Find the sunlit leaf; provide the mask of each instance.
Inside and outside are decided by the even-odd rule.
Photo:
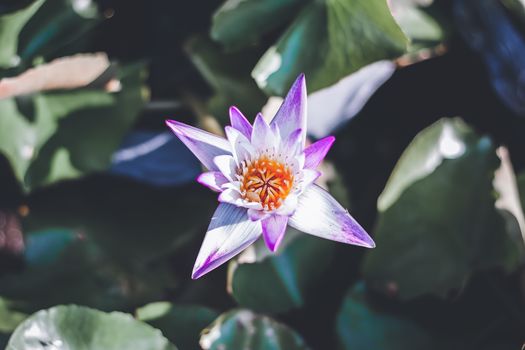
[[[10,339],[7,349],[12,350],[23,350],[52,348],[63,349],[103,349],[110,350],[114,349],[175,350],[175,346],[164,337],[161,332],[144,323],[133,319],[131,315],[118,312],[106,313],[96,310],[72,305],[67,306],[57,306],[47,310],[40,311],[30,317],[19,326]]]
[[[394,58],[405,52],[407,42],[404,35],[392,17],[385,0],[357,1],[347,0],[310,1],[274,46],[269,48],[251,73],[261,89],[272,95],[283,95],[298,75],[303,71],[307,76],[308,90],[312,92],[333,84],[345,76],[372,62],[384,59]]]
[[[298,334],[286,326],[277,322],[266,316],[258,315],[248,310],[241,309],[228,312],[222,315],[209,326],[203,333],[200,339],[200,346],[205,350],[236,349],[264,350],[262,349],[283,350],[309,349]]]
[[[442,41],[445,37],[445,29],[443,28],[442,17],[439,16],[433,5],[434,0],[389,0],[388,2],[393,16],[399,24],[403,31],[411,41],[410,45],[413,50],[424,47],[431,47],[436,45]]]
[[[18,36],[23,27],[29,19],[39,8],[44,2],[44,0],[37,0],[26,7],[12,13],[0,15],[0,68],[9,68],[19,64],[20,58],[17,54],[18,46]]]
[[[407,299],[426,294],[445,296],[450,292],[460,290],[475,271],[499,266],[509,270],[513,269],[518,261],[518,248],[507,232],[503,218],[494,207],[495,201],[492,178],[499,163],[492,142],[486,137],[480,137],[459,119],[443,119],[420,133],[408,147],[397,164],[378,202],[379,216],[374,235],[377,247],[367,253],[363,269],[366,281],[372,287],[381,291],[398,294],[400,298]]]
[[[138,115],[143,102],[141,91],[143,76],[140,66],[125,69],[122,74],[122,91],[114,93],[91,89],[81,89],[72,91],[41,94],[20,101],[12,99],[0,100],[0,109],[2,116],[0,120],[0,150],[9,160],[17,178],[28,189],[47,184],[63,179],[77,177],[83,174],[107,169],[111,161],[111,155],[118,147],[125,133],[132,125]]]

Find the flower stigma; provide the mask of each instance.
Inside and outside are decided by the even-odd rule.
[[[290,192],[293,186],[294,180],[293,172],[287,165],[279,161],[265,156],[263,156],[255,160],[246,160],[242,162],[239,169],[238,178],[241,183],[240,188],[242,198],[250,202],[256,202],[261,203],[265,211],[271,211],[279,208]]]

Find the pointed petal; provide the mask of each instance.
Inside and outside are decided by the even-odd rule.
[[[238,164],[247,159],[251,159],[253,154],[255,154],[255,150],[248,139],[238,130],[232,127],[226,126],[225,130],[227,138],[231,145],[233,155],[237,163]]]
[[[294,214],[290,218],[289,225],[303,232],[324,238],[344,243],[362,246],[369,248],[375,247],[375,243],[362,227],[349,214],[330,194],[315,184],[307,188],[304,193],[300,196],[298,206]]]
[[[222,192],[223,190],[221,186],[229,182],[229,181],[221,172],[217,171],[206,172],[201,174],[197,179],[199,183],[217,192]]]
[[[305,149],[305,168],[313,169],[317,168],[322,161],[325,157],[335,140],[335,137],[331,136],[328,136],[312,144]]]
[[[272,215],[262,221],[262,228],[264,240],[268,248],[273,252],[275,252],[280,244],[283,238],[285,233],[288,220],[288,216]]]
[[[252,144],[256,150],[261,151],[268,149],[274,149],[276,141],[273,133],[270,127],[266,122],[262,116],[262,115],[258,114],[255,119],[253,129],[251,140]]]
[[[216,156],[220,155],[231,154],[231,147],[228,141],[225,139],[194,127],[172,120],[167,120],[166,123],[168,127],[170,127],[175,134],[190,150],[199,160],[204,166],[210,170],[218,170],[213,160]]]
[[[303,73],[296,80],[290,89],[281,106],[272,121],[272,125],[274,123],[278,124],[283,140],[286,140],[291,133],[298,129],[302,129],[303,133],[301,139],[302,145],[304,145],[306,134],[306,116],[307,104],[306,100],[307,96],[305,78]]]
[[[191,278],[196,279],[221,265],[239,253],[255,241],[260,235],[262,231],[260,222],[254,222],[249,219],[245,209],[236,207],[232,205],[221,203],[218,207],[213,216],[197,258]]]
[[[234,158],[230,155],[221,155],[214,158],[213,161],[216,167],[229,181],[233,181],[237,179],[235,179],[236,170],[237,166]]]
[[[241,132],[247,139],[251,139],[252,130],[252,126],[245,116],[243,115],[237,107],[233,106],[229,110],[231,126]]]

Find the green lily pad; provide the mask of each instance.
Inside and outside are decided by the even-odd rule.
[[[122,71],[122,91],[114,93],[90,89],[81,89],[73,91],[38,94],[33,97],[26,97],[21,101],[10,99],[0,100],[0,110],[3,117],[0,120],[0,150],[9,160],[17,178],[28,190],[64,179],[74,178],[87,173],[104,170],[109,166],[112,153],[119,145],[126,131],[132,126],[138,115],[143,102],[141,91],[143,75],[141,66],[131,66]],[[28,111],[21,106],[30,107]]]
[[[23,9],[7,14],[0,15],[0,47],[3,47],[0,51],[0,68],[10,68],[18,65],[21,58],[17,55],[18,47],[18,37],[23,27],[44,2],[44,0],[37,0]]]
[[[11,304],[13,303],[8,300],[0,297],[0,333],[8,333],[14,331],[16,327],[26,319],[28,315],[25,314],[14,309]]]
[[[437,10],[432,0],[390,0],[389,4],[393,15],[403,31],[411,41],[410,45],[412,50],[422,48],[435,46],[444,40],[446,32],[444,27],[443,18]]]
[[[199,339],[201,331],[218,317],[218,313],[206,307],[195,305],[177,305],[167,302],[155,302],[137,309],[136,314],[138,320],[143,321],[158,329],[160,329],[168,339],[183,349],[192,349],[199,350]]]
[[[415,322],[389,313],[378,310],[369,304],[366,298],[364,284],[360,283],[350,290],[345,297],[337,318],[336,328],[340,349],[366,349],[399,350],[441,349],[440,344],[441,340],[437,340],[430,332],[423,328]]]
[[[88,32],[101,22],[101,20],[96,3],[91,1],[82,4],[77,1],[71,0],[54,0],[52,1],[45,1],[38,11],[28,22],[21,32],[18,38],[18,56],[20,57],[23,67],[27,68],[32,65],[35,58],[42,57],[47,61],[57,57],[70,55],[76,53],[80,50],[86,50],[80,46],[85,44],[82,40],[87,37]],[[74,47],[71,50],[67,47]]]
[[[289,228],[277,254],[271,254],[262,240],[257,241],[253,246],[249,248],[238,258],[230,263],[228,277],[228,290],[240,305],[257,311],[274,312],[283,312],[293,308],[300,308],[304,303],[309,291],[326,271],[333,258],[334,243],[329,241],[310,236]]]
[[[382,292],[398,294],[404,300],[427,294],[432,294],[444,297],[450,292],[460,290],[475,271],[500,266],[508,271],[513,269],[519,260],[517,245],[506,231],[505,221],[494,206],[494,192],[492,180],[499,163],[493,144],[487,137],[480,137],[459,119],[442,119],[419,134],[408,147],[400,159],[378,201],[379,215],[374,232],[377,246],[374,250],[368,251],[364,261],[363,272],[368,285]]]
[[[213,21],[211,29],[211,37],[224,45],[228,48],[233,49],[246,46],[255,42],[263,35],[282,25],[293,16],[304,2],[299,0],[272,0],[268,1],[250,0],[239,1],[237,0],[228,0],[213,14]]]
[[[131,315],[118,312],[106,313],[96,310],[73,305],[65,306],[61,305],[47,310],[40,311],[30,317],[17,328],[10,339],[7,348],[8,350],[41,349],[51,348],[85,350],[92,349],[119,350],[123,349],[172,350],[177,349],[159,331],[144,323],[133,319]]]
[[[312,92],[331,85],[368,64],[378,60],[398,57],[406,51],[407,39],[391,15],[385,0],[354,1],[350,0],[327,0],[309,2],[282,36],[264,55],[251,72],[259,87],[269,94],[283,96],[301,71],[305,73],[308,81],[308,90]]]
[[[266,316],[258,315],[248,310],[241,309],[231,311],[222,315],[209,326],[203,333],[200,339],[200,344],[203,349],[213,350],[228,349],[239,349],[262,350],[270,349],[275,350],[284,350],[309,349],[301,337],[294,331],[286,326]]]

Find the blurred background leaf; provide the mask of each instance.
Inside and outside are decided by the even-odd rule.
[[[398,57],[405,52],[407,43],[405,37],[392,17],[385,2],[381,0],[374,1],[327,0],[308,2],[287,30],[274,45],[270,47],[253,70],[252,75],[261,89],[269,94],[282,96],[300,73],[304,72],[308,78],[308,90],[312,92],[335,83],[343,77],[374,61]]]
[[[223,348],[228,349],[247,348],[255,350],[270,349],[280,350],[308,349],[308,347],[297,333],[285,326],[266,316],[258,315],[245,309],[231,311],[224,314],[215,320],[202,334],[200,340],[200,344],[203,349],[217,350]]]
[[[518,263],[518,242],[513,241],[506,231],[504,220],[494,206],[492,178],[498,162],[493,145],[488,137],[480,137],[459,119],[443,119],[420,133],[409,146],[400,159],[378,201],[379,217],[374,231],[377,248],[367,253],[363,270],[367,283],[375,289],[396,294],[404,300],[427,294],[435,294],[443,297],[454,291],[461,290],[475,271],[495,267],[501,267],[508,271],[515,269]]]
[[[195,305],[177,305],[167,302],[156,302],[144,306],[136,310],[137,319],[147,323],[156,328],[161,330],[166,337],[182,349],[201,349],[198,344],[201,331],[213,322],[220,315],[207,307]]]
[[[156,350],[173,350],[177,348],[164,337],[161,332],[139,321],[133,319],[130,315],[117,312],[107,314],[96,310],[72,305],[67,306],[58,306],[47,310],[43,310],[33,315],[21,324],[10,339],[7,349],[11,350],[20,349],[34,349],[50,347],[73,349],[121,349],[126,348]]]
[[[309,289],[315,286],[322,274],[329,273],[328,267],[332,259],[334,248],[334,242],[322,240],[288,228],[283,242],[276,255],[270,254],[263,241],[259,240],[230,263],[228,277],[228,289],[238,304],[256,311],[264,311],[273,313],[286,311],[292,308],[298,308],[304,305]]]

